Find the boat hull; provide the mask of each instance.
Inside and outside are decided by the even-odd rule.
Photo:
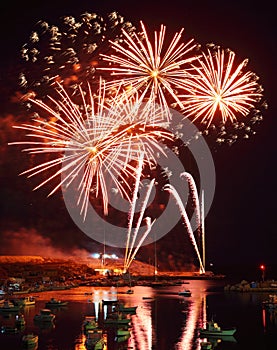
[[[233,336],[235,334],[236,330],[235,328],[233,329],[229,329],[218,331],[213,331],[205,329],[200,329],[200,335],[210,337],[216,337]]]

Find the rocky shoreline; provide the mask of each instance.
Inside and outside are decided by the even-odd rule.
[[[277,281],[273,280],[264,281],[256,282],[249,282],[245,280],[242,280],[241,282],[234,284],[229,284],[224,287],[224,291],[229,292],[264,292],[277,293]]]

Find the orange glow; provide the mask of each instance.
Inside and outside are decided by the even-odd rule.
[[[90,60],[90,65],[94,67],[98,66],[99,64],[100,63],[96,60],[92,60],[91,62]]]
[[[74,64],[73,66],[73,70],[76,72],[80,70],[81,69],[81,65],[79,64]]]

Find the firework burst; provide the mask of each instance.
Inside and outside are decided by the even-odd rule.
[[[255,107],[262,97],[262,89],[258,82],[258,76],[251,71],[243,72],[248,62],[247,58],[238,65],[235,62],[235,53],[230,50],[224,50],[219,47],[212,45],[208,45],[207,54],[203,53],[197,59],[198,65],[192,64],[196,74],[192,74],[183,82],[186,86],[187,93],[181,96],[184,107],[184,112],[187,117],[192,117],[194,121],[199,120],[207,127],[216,122],[225,124],[228,120],[232,123],[236,122],[239,116],[247,116]]]
[[[131,35],[135,28],[130,22],[125,20],[121,15],[116,12],[112,12],[105,16],[101,16],[95,13],[86,12],[78,18],[71,16],[63,16],[57,24],[51,24],[43,20],[38,22],[30,34],[29,39],[21,48],[21,57],[23,64],[22,70],[19,77],[19,83],[23,93],[33,92],[37,98],[43,99],[49,94],[53,95],[53,85],[57,82],[70,89],[72,93],[79,91],[78,86],[81,82],[90,81],[91,86],[95,82],[96,88],[99,83],[99,75],[97,69],[99,62],[99,57],[100,53],[104,53],[108,54],[110,50],[109,40],[119,41],[122,36],[122,28]]]
[[[159,33],[154,32],[154,44],[151,43],[144,24],[141,21],[142,32],[138,34],[133,33],[132,37],[127,31],[123,30],[123,43],[114,41],[111,41],[111,47],[117,53],[111,55],[101,54],[102,59],[110,63],[110,67],[98,68],[101,70],[106,70],[110,71],[112,76],[120,78],[109,82],[109,87],[115,88],[121,81],[130,95],[136,91],[140,91],[147,97],[153,100],[167,108],[170,100],[181,105],[176,89],[182,85],[187,73],[185,69],[187,64],[196,59],[196,57],[190,53],[198,46],[194,43],[193,39],[186,43],[180,42],[183,33],[183,29],[174,36],[166,50],[164,47],[166,27],[162,24]]]
[[[155,154],[164,151],[159,144],[162,140],[171,139],[171,134],[163,129],[164,111],[150,102],[144,104],[137,93],[130,98],[120,92],[120,87],[114,97],[107,99],[105,84],[100,81],[99,90],[96,96],[92,93],[89,85],[87,91],[79,87],[82,103],[75,103],[60,84],[58,89],[59,101],[50,97],[51,105],[38,100],[30,101],[47,113],[48,119],[35,119],[34,124],[25,124],[15,127],[29,132],[26,136],[30,137],[33,141],[14,142],[10,144],[19,145],[29,145],[23,151],[33,154],[51,154],[55,157],[21,173],[31,177],[46,172],[54,172],[34,189],[37,189],[56,178],[61,178],[59,184],[51,191],[50,196],[62,186],[69,186],[78,177],[78,203],[81,207],[80,211],[85,218],[89,202],[89,197],[93,187],[95,190],[95,196],[101,195],[103,203],[104,213],[108,214],[108,201],[109,197],[106,182],[111,179],[120,192],[130,200],[123,184],[127,185],[127,179],[131,176],[135,178],[136,168],[133,164],[143,155],[143,164],[155,162]]]

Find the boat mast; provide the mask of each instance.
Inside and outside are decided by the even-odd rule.
[[[202,263],[204,270],[203,272],[205,272],[205,259],[206,261],[205,254],[205,234],[204,217],[204,190],[202,190],[201,197],[201,216],[202,240]]]

